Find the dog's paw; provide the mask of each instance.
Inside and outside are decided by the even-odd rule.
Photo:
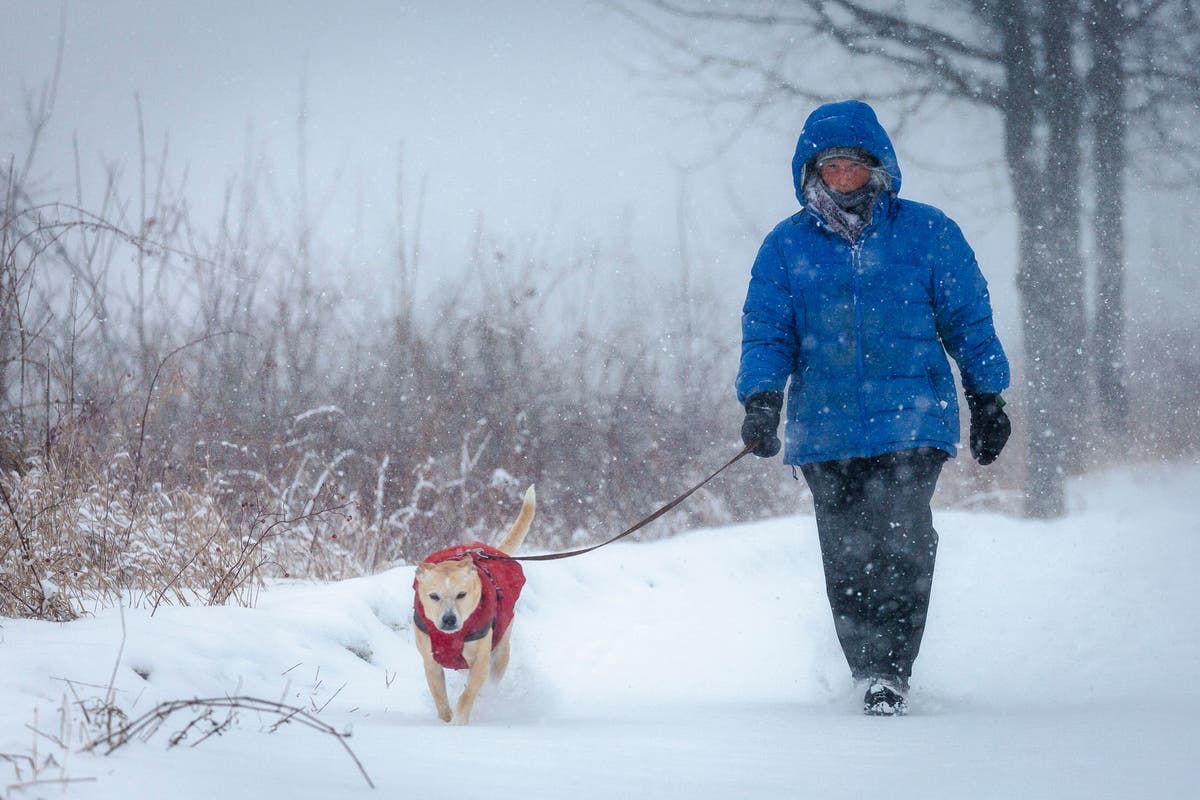
[[[464,726],[469,724],[470,720],[469,714],[455,714],[449,721],[451,725],[460,726]]]
[[[438,716],[441,721],[449,723],[452,719],[452,714],[451,709],[447,705],[447,707],[438,709]]]

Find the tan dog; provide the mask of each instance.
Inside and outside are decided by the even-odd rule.
[[[441,720],[460,725],[468,724],[476,697],[489,676],[498,681],[503,675],[509,661],[511,625],[514,608],[524,582],[523,570],[518,562],[505,557],[514,554],[523,543],[535,513],[536,495],[532,485],[527,491],[518,517],[496,548],[477,541],[440,551],[417,565],[414,582],[414,618],[416,647],[423,657],[426,678]],[[467,684],[452,714],[447,695],[444,669],[469,669]]]

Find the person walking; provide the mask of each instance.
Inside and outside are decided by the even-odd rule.
[[[981,465],[996,461],[1012,431],[1001,396],[1010,379],[1009,363],[995,332],[987,283],[959,227],[939,209],[899,197],[901,173],[891,141],[869,104],[853,100],[818,106],[803,125],[791,167],[800,210],[767,234],[752,268],[742,319],[743,340],[735,394],[746,410],[740,436],[758,457],[771,458],[781,450],[778,427],[787,391],[784,462],[800,469],[812,493],[827,591],[838,637],[852,675],[865,689],[863,713],[887,717],[906,713],[909,682],[924,632],[938,542],[930,505],[944,461],[956,455],[959,436],[958,399],[947,353],[957,362],[970,415],[970,451]]]

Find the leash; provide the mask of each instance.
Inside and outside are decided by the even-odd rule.
[[[508,560],[519,561],[548,561],[568,558],[586,554],[613,543],[634,533],[670,511],[735,463],[750,453],[759,444],[755,441],[748,445],[735,456],[714,472],[678,497],[664,505],[640,521],[608,540],[595,545],[565,552],[526,556],[505,556]],[[499,558],[499,556],[481,553],[480,558]]]

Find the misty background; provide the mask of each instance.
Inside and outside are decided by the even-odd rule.
[[[741,414],[732,394],[748,270],[764,234],[797,208],[789,165],[797,135],[815,100],[781,98],[730,67],[716,77],[690,70],[677,45],[750,55],[766,51],[762,31],[654,2],[357,2],[338,9],[318,2],[12,2],[0,1],[0,154],[4,155],[3,310],[0,356],[5,465],[25,482],[6,489],[8,553],[23,559],[24,589],[6,586],[4,613],[71,614],[84,598],[145,582],[180,600],[192,591],[221,602],[265,574],[343,575],[369,572],[464,537],[488,538],[514,514],[524,487],[536,482],[542,506],[535,538],[545,548],[607,538],[690,486],[738,451]],[[948,466],[935,503],[1021,513],[1026,430],[1017,220],[1000,116],[946,97],[886,94],[903,70],[856,59],[811,36],[786,40],[794,76],[812,96],[838,100],[878,81],[872,101],[896,143],[907,197],[939,206],[961,225],[991,285],[997,328],[1016,369],[1009,400],[1016,432],[1004,459],[985,471],[963,454]],[[1076,465],[1082,470],[1149,461],[1196,460],[1200,420],[1193,404],[1200,371],[1194,303],[1200,288],[1190,224],[1195,172],[1190,158],[1130,132],[1129,167],[1119,177],[1091,169],[1083,175],[1084,202],[1111,191],[1125,198],[1125,327],[1131,418],[1127,428],[1089,440]],[[745,461],[646,534],[793,512],[807,503],[805,487],[777,462]],[[107,581],[83,577],[96,562],[113,571]],[[787,12],[789,3],[748,3],[758,12]],[[164,551],[151,569],[130,553]],[[58,542],[48,520],[80,534]],[[917,9],[937,15],[953,4],[930,2]]]

